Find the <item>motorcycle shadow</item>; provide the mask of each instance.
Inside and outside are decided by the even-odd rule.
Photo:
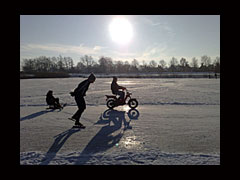
[[[120,111],[112,109],[107,109],[102,115],[102,119],[106,119],[109,120],[117,118],[122,117],[124,116],[126,111]],[[136,109],[130,109],[127,113],[128,116],[130,120],[137,120],[140,114],[138,110]],[[125,120],[125,117],[124,118]]]
[[[130,125],[130,121],[133,120],[137,120],[140,114],[138,110],[134,109],[129,110],[128,112],[124,111],[120,111],[111,109],[108,109],[102,113],[101,114],[98,121],[94,124],[103,126],[101,128],[92,139],[91,139],[83,150],[78,158],[78,161],[74,164],[88,164],[90,160],[94,157],[94,154],[105,152],[109,149],[118,145],[126,130],[129,129],[133,129]],[[127,121],[125,117],[127,115],[124,113],[128,113],[127,114],[130,119],[130,120]]]

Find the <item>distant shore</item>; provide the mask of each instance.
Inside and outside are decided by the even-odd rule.
[[[97,73],[95,74],[97,78],[111,78],[114,76],[116,76],[120,78],[220,78],[220,73],[208,72],[165,72],[161,73],[131,73],[125,74],[127,73],[117,74],[99,74]],[[63,72],[59,73],[54,72],[48,73],[26,73],[20,72],[20,79],[24,79],[43,78],[63,78],[80,77],[85,78],[89,76],[89,74],[77,73],[67,73]]]

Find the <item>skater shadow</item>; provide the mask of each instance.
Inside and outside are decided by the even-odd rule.
[[[45,156],[40,164],[41,165],[48,165],[52,159],[56,156],[57,153],[62,147],[68,138],[73,134],[81,130],[79,129],[72,129],[72,128],[68,130],[63,132],[56,136],[54,137],[57,139],[55,139],[53,144],[52,145],[49,149]]]
[[[49,112],[53,112],[55,110],[53,109],[49,110],[45,110],[31,114],[24,117],[20,118],[20,122],[21,121],[32,119],[34,118],[42,115]]]
[[[105,125],[98,132],[90,141],[80,154],[80,156],[75,164],[80,164],[82,165],[87,163],[91,158],[91,156],[97,153],[106,151],[111,148],[115,146],[117,146],[123,135],[125,130],[133,128],[130,125],[130,121],[127,122],[125,118],[125,111],[122,111],[112,110],[109,109],[100,115],[99,119],[95,124],[101,125]],[[138,115],[139,117],[139,113],[138,111]],[[122,127],[123,124],[123,129]]]

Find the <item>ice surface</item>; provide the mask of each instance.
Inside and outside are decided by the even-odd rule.
[[[98,78],[93,85],[91,83],[86,98],[87,110],[83,113],[81,121],[87,128],[83,130],[70,129],[74,122],[67,119],[77,110],[75,99],[68,94],[85,78],[61,78],[59,79],[24,79],[20,80],[20,164],[39,164],[43,165],[52,164],[138,164],[142,165],[149,164],[220,164],[220,79],[135,79],[119,78],[119,84],[126,87],[133,93],[133,97],[137,98],[139,102],[139,106],[136,110],[132,110],[126,106],[119,107],[112,111],[108,110],[105,104],[105,94],[111,94],[110,86],[112,78]],[[60,102],[69,104],[62,111],[46,109],[45,95],[49,89],[53,90],[55,96],[60,98]]]
[[[220,105],[220,79],[133,79],[119,78],[118,83],[123,86],[127,87],[139,101],[143,105],[216,105]],[[84,78],[64,78],[62,79],[24,79],[20,80],[20,106],[46,106],[45,98],[46,92],[50,89],[54,90],[54,95],[60,98],[60,101],[68,103],[70,105],[75,105],[74,99],[68,93],[75,88]],[[105,94],[111,94],[110,86],[112,79],[110,78],[99,78],[89,87],[89,91],[87,92],[86,101],[88,105],[105,105]]]

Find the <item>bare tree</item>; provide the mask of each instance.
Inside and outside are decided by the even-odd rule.
[[[22,70],[25,72],[31,72],[35,70],[34,60],[30,59],[23,59],[23,64],[22,62],[23,66],[22,64]]]
[[[190,65],[194,68],[196,68],[194,69],[198,68],[198,60],[195,56],[194,58],[193,56],[192,61]]]
[[[80,62],[86,67],[86,71],[88,74],[91,68],[94,64],[95,63],[92,57],[93,56],[84,55],[86,56],[84,56],[80,58]]]
[[[216,73],[220,73],[220,57],[216,57],[213,63],[215,70]]]
[[[157,65],[157,63],[153,60],[152,59],[149,63],[149,65],[151,68],[155,68]]]
[[[81,72],[85,72],[86,67],[82,62],[78,62],[76,67],[77,69],[77,71]]]
[[[174,57],[173,56],[169,63],[170,67],[169,66],[169,70],[173,72],[176,71],[177,71],[177,67],[176,67],[178,64],[178,62],[176,58]]]
[[[176,66],[178,65],[178,61],[175,57],[171,57],[173,58],[171,59],[169,64],[171,68],[171,66],[177,67]]]
[[[124,67],[125,73],[128,73],[130,70],[130,65],[128,61],[125,61],[124,63]]]
[[[206,55],[205,55],[201,57],[201,61],[202,65],[208,67],[211,63],[211,58]]]
[[[86,67],[92,66],[94,62],[92,56],[84,55],[86,56],[81,57],[80,60]]]
[[[185,58],[181,58],[180,61],[180,66],[184,67],[187,66],[188,63],[186,59]]]
[[[131,63],[130,69],[131,67],[131,72],[135,72],[135,73],[139,71],[138,66],[139,68],[139,62],[135,59],[133,59],[133,61]]]
[[[213,62],[214,65],[217,66],[215,65],[220,64],[220,57],[217,56]]]
[[[135,59],[133,59],[133,61],[131,63],[133,67],[137,68],[139,66],[139,62]]]
[[[133,72],[135,73],[141,72],[145,73],[150,72],[162,72],[168,70],[173,72],[176,71],[186,71],[184,72],[193,71],[201,71],[216,72],[220,72],[220,57],[215,58],[211,65],[211,58],[206,55],[201,57],[201,66],[199,67],[198,63],[198,59],[194,57],[190,63],[191,67],[188,65],[188,61],[184,58],[180,58],[180,64],[178,64],[178,60],[173,56],[169,63],[169,68],[166,68],[167,64],[164,60],[160,60],[158,65],[153,59],[148,64],[143,60],[140,66],[138,60],[134,59],[133,58],[132,62],[117,60],[119,61],[114,61],[109,57],[101,57],[96,63],[91,56],[86,55],[80,58],[80,62],[77,63],[76,67],[74,67],[73,61],[71,57],[63,57],[60,55],[57,57],[51,57],[41,56],[36,58],[30,59],[23,59],[21,64],[23,72],[64,72],[62,71],[69,72],[78,72],[87,73],[91,72],[102,73],[129,73]]]
[[[101,58],[100,56],[99,63],[100,72],[104,72],[108,73],[113,72],[113,62],[111,58],[110,57],[106,57],[102,56]]]
[[[160,66],[164,69],[166,66],[166,62],[164,60],[160,60],[159,62]]]
[[[119,60],[120,61],[116,61],[114,65],[115,65],[115,72],[123,73],[124,72],[123,63],[123,62]]]

